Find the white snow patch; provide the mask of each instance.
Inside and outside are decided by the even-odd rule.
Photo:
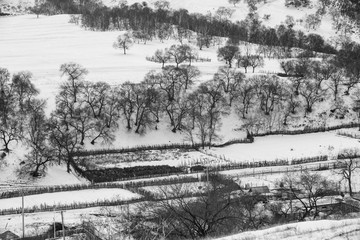
[[[89,203],[98,201],[109,200],[129,200],[141,197],[139,195],[131,192],[127,190],[121,189],[96,189],[94,190],[85,190],[62,192],[52,193],[48,193],[36,195],[25,196],[24,199],[25,208],[30,208],[35,206],[46,205],[50,206],[55,205],[62,204],[85,203]],[[20,196],[16,198],[0,199],[0,209],[21,208],[22,201]]]

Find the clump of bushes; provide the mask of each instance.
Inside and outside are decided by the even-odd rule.
[[[293,6],[297,8],[300,7],[308,7],[310,4],[310,0],[285,0],[285,5],[286,7]]]
[[[89,170],[83,171],[83,176],[89,180],[93,182],[103,182],[118,181],[127,179],[131,179],[139,177],[143,177],[147,176],[156,177],[156,175],[169,175],[177,173],[182,173],[183,171],[181,168],[169,166],[170,165],[161,165],[157,166],[139,166],[124,168],[112,168],[97,170]]]

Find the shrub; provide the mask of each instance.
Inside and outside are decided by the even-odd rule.
[[[93,182],[100,182],[117,181],[121,180],[134,178],[139,177],[159,175],[168,175],[176,173],[180,173],[184,171],[181,168],[169,166],[170,165],[161,165],[159,166],[138,166],[126,168],[112,168],[97,170],[89,170],[83,171],[83,176],[89,180]]]
[[[207,168],[201,165],[196,165],[191,167],[190,166],[190,171],[193,172],[198,172],[203,171]]]

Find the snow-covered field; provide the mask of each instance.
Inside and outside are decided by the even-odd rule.
[[[355,139],[336,135],[336,132],[327,132],[323,133],[319,133],[295,135],[278,135],[262,137],[256,137],[254,143],[250,144],[236,144],[221,148],[213,148],[206,151],[219,156],[223,156],[227,159],[236,162],[265,160],[269,161],[279,159],[279,160],[286,159],[290,160],[299,158],[324,155],[327,155],[331,158],[335,157],[340,152],[344,149],[352,148],[356,149],[360,149],[359,141]]]
[[[61,217],[60,212],[56,211],[55,212],[33,213],[29,214],[25,214],[25,236],[33,236],[39,234],[41,234],[49,229],[50,225],[55,221],[57,222],[61,222]],[[90,215],[95,214],[100,214],[101,210],[100,206],[95,208],[91,208],[75,210],[65,211],[64,214],[64,222],[65,226],[69,227],[78,225]],[[21,236],[22,232],[22,219],[20,214],[15,215],[0,216],[0,232],[4,232],[9,230],[20,236]]]
[[[116,167],[119,168],[139,166],[158,165],[181,166],[191,166],[197,164],[203,164],[215,160],[215,158],[194,150],[195,151],[183,151],[179,149],[172,150],[153,150],[127,153],[123,154],[109,154],[97,156],[84,157],[81,161],[81,157],[77,162],[83,163],[86,168],[90,170],[94,169],[105,168],[112,168]]]
[[[232,177],[232,179],[242,187],[246,187],[247,186],[251,187],[264,186],[268,186],[270,190],[276,188],[287,172],[285,168],[283,173],[268,173],[271,171],[265,171],[267,172],[262,174],[258,172],[255,172],[254,176],[251,176],[251,170],[239,172],[235,171],[230,171],[222,173]],[[344,179],[343,179],[341,173],[340,175],[340,170],[336,170],[330,169],[332,170],[317,171],[315,172],[326,178],[327,180],[332,181],[338,186],[339,186],[341,191],[348,192],[348,182]],[[354,171],[352,179],[352,187],[354,192],[360,191],[360,168]],[[295,172],[290,172],[291,175]],[[245,173],[247,176],[243,176]]]
[[[86,157],[79,161],[84,163],[83,165],[88,169],[92,169],[118,167],[128,167],[152,165],[191,166],[198,164],[205,165],[209,165],[234,162],[246,162],[288,160],[311,157],[327,155],[331,159],[336,159],[338,154],[347,149],[356,149],[360,150],[359,140],[347,137],[337,135],[335,130],[331,132],[306,134],[298,135],[279,135],[260,137],[256,137],[254,143],[250,144],[234,144],[226,147],[218,148],[205,149],[200,152],[194,151],[165,150],[163,151],[144,151],[135,153],[131,153]]]
[[[50,206],[63,204],[64,205],[68,205],[76,203],[88,203],[100,201],[111,200],[128,200],[135,199],[140,197],[140,195],[131,192],[127,190],[121,189],[97,189],[93,190],[85,190],[62,192],[52,193],[48,193],[36,195],[32,195],[24,197],[24,204],[25,208],[31,208],[35,206],[44,205]],[[18,198],[0,199],[0,210],[6,209],[17,208],[21,208],[22,201],[21,197],[16,197]]]

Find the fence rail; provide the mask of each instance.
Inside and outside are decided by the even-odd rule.
[[[108,182],[89,184],[60,185],[45,187],[31,187],[19,189],[14,190],[0,193],[0,199],[13,198],[17,197],[41,194],[48,193],[65,192],[70,191],[74,191],[94,189],[108,189],[115,188],[128,189],[132,189],[132,191],[136,191],[137,188],[141,187],[161,185],[168,185],[181,183],[185,183],[196,182],[200,180],[196,177],[185,175],[177,175],[179,176],[161,179],[146,180],[140,181],[114,182]]]
[[[360,127],[360,123],[347,123],[349,124],[344,124],[326,127],[311,128],[307,128],[295,130],[279,130],[261,133],[252,133],[250,134],[254,137],[259,137],[271,135],[294,135],[305,134],[323,132],[337,130],[344,128],[351,128]]]
[[[207,58],[197,57],[199,58],[195,58],[191,59],[191,62],[211,62],[212,61],[211,58]],[[159,63],[159,62],[156,58],[152,56],[153,57],[148,57],[147,55],[146,59],[147,61]],[[167,63],[175,63],[175,60],[174,59],[171,59],[167,60]],[[184,62],[190,62],[188,59]]]
[[[233,139],[223,143],[213,144],[215,143],[203,143],[205,144],[199,143],[187,144],[183,143],[177,144],[150,145],[142,145],[133,147],[113,149],[106,149],[94,150],[80,151],[76,152],[71,156],[75,157],[94,156],[96,155],[113,154],[128,153],[133,152],[151,150],[159,150],[182,149],[196,149],[204,146],[207,147],[209,146],[214,147],[219,147],[226,146],[231,144],[240,143],[251,143],[254,141],[251,139],[243,138],[245,139]]]

